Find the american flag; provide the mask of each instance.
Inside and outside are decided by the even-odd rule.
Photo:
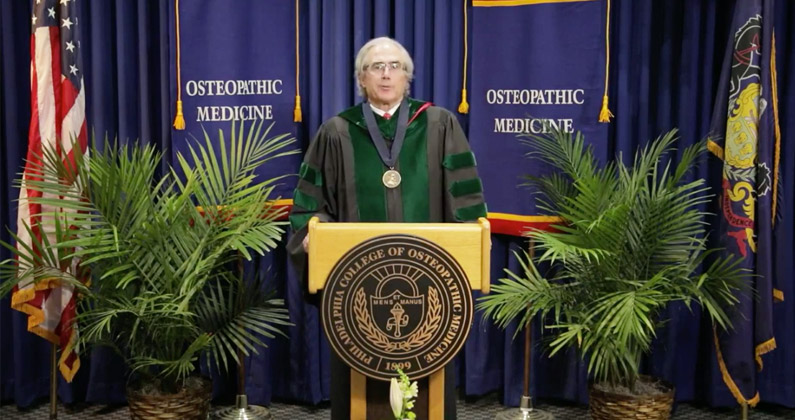
[[[43,149],[61,152],[69,157],[75,137],[83,152],[87,145],[87,134],[85,112],[85,92],[83,80],[79,24],[74,0],[34,0],[31,22],[31,118],[29,131],[27,161],[24,172],[18,210],[18,236],[20,241],[29,244],[41,239],[43,233],[52,239],[52,232],[45,232],[47,225],[39,226],[40,214],[54,211],[32,201],[28,198],[41,197],[41,193],[25,187],[25,180],[37,179],[35,169],[40,162]],[[28,330],[60,346],[61,353],[59,368],[66,381],[71,381],[80,364],[74,345],[78,331],[73,323],[76,313],[75,297],[71,285],[45,280],[34,284],[30,282],[22,283],[13,291],[12,307],[28,314]],[[27,232],[26,225],[31,227],[33,237]]]

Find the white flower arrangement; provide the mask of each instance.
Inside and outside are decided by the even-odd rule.
[[[414,400],[418,394],[418,385],[416,381],[410,382],[409,378],[402,370],[398,369],[399,379],[395,378],[391,378],[390,391],[390,404],[396,420],[416,420],[416,415],[411,410],[414,405]]]

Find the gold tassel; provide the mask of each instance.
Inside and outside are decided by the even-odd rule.
[[[467,91],[466,87],[467,83],[467,71],[468,49],[468,33],[467,10],[467,6],[468,0],[463,0],[463,29],[464,51],[462,71],[463,75],[461,95],[461,101],[458,107],[458,112],[462,114],[468,114],[469,110],[469,105],[467,101]]]
[[[608,87],[609,77],[610,55],[610,45],[609,41],[610,29],[610,16],[611,4],[610,0],[607,0],[606,5],[606,16],[605,39],[605,68],[604,91],[601,110],[598,118],[598,122],[603,123],[609,123],[614,116],[608,107]]]
[[[604,95],[603,97],[601,110],[600,110],[598,122],[606,123],[611,121],[609,119],[614,117],[614,116],[608,107],[608,95]]]
[[[458,112],[462,114],[467,114],[469,111],[469,105],[466,98],[467,94],[467,89],[462,89],[461,96],[461,101],[458,107]]]
[[[177,130],[185,130],[185,122],[183,113],[183,109],[181,97],[181,68],[180,64],[181,60],[180,41],[180,32],[179,9],[179,0],[175,0],[175,21],[176,43],[176,70],[177,92],[177,112],[174,120],[173,127]]]
[[[294,118],[294,122],[302,122],[302,112],[300,100],[300,96],[296,94],[295,99]]]
[[[302,122],[302,114],[300,94],[300,62],[299,58],[300,50],[299,45],[300,38],[299,33],[300,29],[299,18],[300,11],[299,4],[299,0],[295,0],[295,48],[296,72],[295,76],[296,80],[296,89],[294,113],[294,122]]]
[[[177,100],[177,110],[176,115],[173,126],[177,130],[185,130],[185,122],[183,112],[183,105],[181,100]]]

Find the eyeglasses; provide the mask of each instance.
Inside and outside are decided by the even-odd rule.
[[[382,74],[387,68],[392,72],[403,69],[403,67],[401,63],[397,61],[387,63],[381,62],[376,62],[369,65],[364,68],[371,73],[376,74]]]

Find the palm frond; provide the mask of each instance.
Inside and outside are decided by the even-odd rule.
[[[133,370],[151,377],[159,376],[164,383],[175,384],[192,372],[199,353],[206,351],[218,363],[238,362],[237,349],[250,354],[290,323],[278,299],[236,300],[229,296],[242,296],[241,281],[231,274],[239,254],[248,260],[276,248],[284,231],[279,212],[269,203],[281,176],[263,180],[257,171],[268,162],[299,152],[290,147],[296,140],[286,135],[271,135],[272,128],[261,123],[232,125],[230,132],[220,131],[215,139],[206,133],[189,145],[187,153],[178,155],[176,168],[170,167],[160,176],[162,155],[151,145],[124,145],[107,139],[101,148],[94,144],[88,153],[76,153],[70,161],[59,150],[46,150],[33,166],[36,176],[17,183],[37,193],[30,201],[42,206],[41,223],[34,228],[50,233],[34,244],[1,244],[13,252],[16,258],[0,263],[1,291],[7,293],[15,284],[56,279],[73,283],[83,293],[78,320],[82,327],[81,345],[111,345],[124,355]],[[82,266],[90,268],[93,281],[89,289],[73,275],[62,271],[70,258],[79,258]]]
[[[520,141],[531,147],[528,156],[554,166],[560,172],[540,177],[527,177],[525,185],[535,189],[539,208],[562,219],[563,223],[552,232],[532,231],[527,235],[532,241],[536,257],[532,259],[525,253],[516,256],[522,269],[516,273],[507,271],[507,276],[492,287],[492,294],[479,299],[478,308],[503,329],[515,321],[524,325],[538,315],[552,337],[546,341],[552,355],[573,346],[588,360],[588,371],[596,380],[632,387],[637,378],[641,355],[649,350],[664,309],[669,302],[699,303],[715,324],[730,329],[730,319],[725,309],[737,302],[737,293],[742,291],[750,273],[740,268],[738,260],[718,256],[707,245],[704,207],[712,197],[703,179],[689,179],[692,168],[704,150],[703,142],[684,148],[676,165],[671,159],[677,139],[677,130],[671,130],[638,149],[629,165],[620,157],[600,168],[581,135],[555,132],[543,135],[520,136]],[[535,266],[538,262],[551,265],[547,276],[541,276]]]

